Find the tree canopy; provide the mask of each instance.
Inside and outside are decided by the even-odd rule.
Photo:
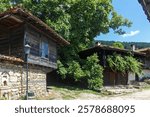
[[[112,46],[117,48],[124,49],[124,45],[120,42],[114,42],[112,45]]]

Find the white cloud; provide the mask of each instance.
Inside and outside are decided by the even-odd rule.
[[[123,38],[127,37],[131,37],[136,35],[140,33],[140,31],[138,30],[134,31],[132,31],[128,33],[122,35],[122,37],[125,37]]]

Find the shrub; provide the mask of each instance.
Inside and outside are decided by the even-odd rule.
[[[85,64],[83,67],[85,74],[85,76],[88,82],[88,88],[90,89],[97,90],[103,86],[103,67],[99,64],[99,60],[97,54],[95,54],[93,55],[89,57],[88,56]]]

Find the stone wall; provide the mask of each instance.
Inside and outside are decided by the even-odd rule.
[[[14,64],[7,62],[0,62],[0,98],[6,97],[4,98],[9,99],[18,99],[20,97],[25,95],[26,85],[26,67],[25,69],[24,65]],[[50,69],[48,69],[38,66],[29,65],[29,91],[30,91],[34,92],[36,97],[38,97],[45,96],[47,91],[46,90],[46,73],[50,71]]]
[[[135,73],[129,72],[128,75],[128,84],[133,84],[131,83],[135,82]]]
[[[141,80],[143,78],[150,78],[150,69],[143,69],[142,71],[142,75],[138,78]]]
[[[42,68],[42,67],[29,66],[29,85],[28,83],[29,87],[29,91],[31,91],[35,93],[36,97],[41,97],[46,95],[47,90],[45,89],[47,89],[46,85],[47,87],[46,78],[47,77],[46,73],[51,71],[51,69]],[[26,72],[24,69],[24,77],[26,77]]]

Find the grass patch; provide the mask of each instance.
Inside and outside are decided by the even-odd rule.
[[[57,99],[58,96],[58,99],[62,99],[67,100],[76,99],[80,97],[80,95],[85,94],[93,94],[99,96],[102,94],[99,92],[98,92],[91,90],[78,87],[74,86],[68,86],[64,84],[60,84],[56,83],[58,84],[54,84],[52,85],[47,87],[50,92],[52,92],[52,94],[49,99],[51,100],[52,99]]]

